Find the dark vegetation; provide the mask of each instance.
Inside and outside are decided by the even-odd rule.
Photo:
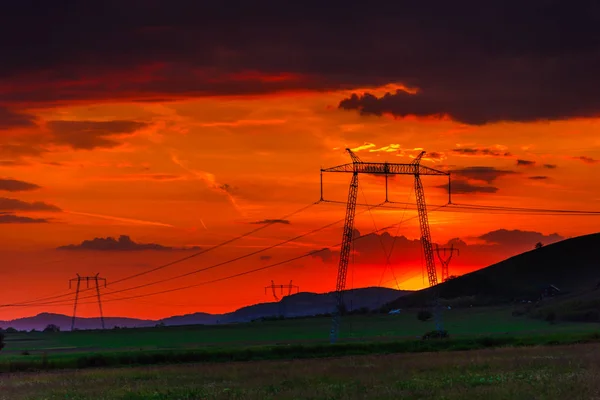
[[[383,342],[306,345],[290,345],[255,347],[248,347],[236,349],[214,349],[171,351],[153,351],[141,352],[137,351],[78,354],[64,354],[59,357],[49,358],[45,353],[40,356],[30,356],[26,359],[12,359],[0,360],[0,372],[34,371],[58,369],[129,366],[136,365],[169,364],[197,362],[209,363],[238,362],[264,360],[303,359],[375,354],[408,353],[471,350],[486,348],[538,346],[543,345],[559,345],[589,343],[600,343],[600,334],[595,333],[565,335],[517,337],[509,336],[491,336],[446,340],[426,340],[434,337],[424,338],[420,340],[412,340],[389,342]],[[439,334],[431,334],[437,338],[445,338]]]
[[[491,266],[447,281],[437,286],[441,305],[458,308],[506,305],[514,308],[513,316],[526,316],[551,322],[600,322],[600,270],[598,266],[596,249],[600,247],[600,234],[593,234],[569,239],[546,246],[535,246],[534,250],[513,257]],[[432,293],[431,289],[425,289],[402,297],[384,306],[383,311],[399,308],[410,308],[417,309],[431,306]],[[547,289],[552,285],[557,286],[560,291],[555,293],[547,294]]]
[[[54,324],[48,324],[43,331],[44,332],[49,333],[53,333],[60,332],[60,327]]]
[[[3,332],[0,332],[0,352],[5,346],[4,340],[5,336]]]
[[[450,337],[448,331],[444,330],[434,330],[424,334],[422,337],[423,340],[436,339],[447,339]]]
[[[432,312],[428,310],[420,310],[417,315],[417,319],[424,322],[430,320],[433,316]]]

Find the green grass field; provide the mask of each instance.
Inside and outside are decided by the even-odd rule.
[[[248,363],[196,364],[52,372],[8,374],[0,375],[0,399],[13,400],[90,399],[111,400],[256,399],[264,400],[273,399],[443,399],[591,399],[600,397],[600,344],[584,344],[573,346],[489,349],[464,352],[405,354],[370,356],[357,356],[316,360],[262,361]]]
[[[50,333],[35,332],[7,335],[7,346],[1,354],[17,355],[25,351],[32,353],[46,352],[51,353],[127,350],[145,350],[220,347],[296,343],[328,343],[331,320],[327,318],[307,318],[228,325],[175,327]],[[600,331],[600,324],[588,323],[561,323],[553,325],[541,320],[511,316],[511,308],[474,308],[470,309],[445,310],[444,315],[444,325],[453,337],[464,337],[505,334],[513,336],[567,333],[582,333]],[[433,321],[423,322],[417,320],[416,311],[398,315],[349,316],[342,318],[340,341],[367,341],[413,339],[434,328]]]
[[[498,346],[528,346],[538,344],[566,344],[598,341],[600,337],[600,325],[592,323],[560,323],[554,324],[525,317],[513,317],[511,308],[470,308],[444,311],[445,328],[450,332],[451,340],[424,343],[420,338],[423,333],[434,329],[434,323],[417,321],[416,311],[398,315],[349,316],[342,319],[341,346],[334,348],[328,346],[330,318],[314,318],[267,321],[230,325],[198,326],[47,333],[40,332],[7,334],[6,347],[0,354],[0,371],[20,371],[34,369],[53,369],[183,362],[279,359],[348,355],[471,349]]]

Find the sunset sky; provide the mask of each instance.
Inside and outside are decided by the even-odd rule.
[[[599,5],[581,9],[565,2],[422,2],[408,6],[393,0],[377,6],[353,0],[331,8],[315,2],[250,2],[144,1],[104,0],[100,2],[41,2],[31,9],[26,1],[3,4],[0,37],[0,305],[69,293],[69,278],[98,273],[107,280],[104,315],[156,318],[199,311],[218,313],[271,299],[263,290],[269,283],[295,283],[302,291],[325,292],[334,290],[342,223],[240,260],[182,278],[137,289],[130,288],[200,269],[260,250],[344,218],[344,204],[320,203],[288,218],[282,217],[319,200],[319,169],[351,161],[343,149],[351,147],[362,160],[408,163],[423,149],[428,152],[422,164],[452,173],[454,203],[577,210],[600,210],[600,95]],[[452,242],[462,251],[451,263],[451,275],[468,272],[546,243],[597,231],[599,217],[453,212],[435,207],[448,201],[444,177],[423,177],[433,241],[442,245]],[[394,205],[398,208],[357,209],[356,228],[362,235],[402,221],[400,225],[356,241],[347,288],[382,285],[406,290],[425,287],[415,206]],[[204,249],[259,227],[263,221],[283,219],[260,231],[224,247],[122,283],[109,283],[187,256]],[[0,321],[45,312],[71,313],[73,297],[63,297],[59,304],[0,307]],[[327,250],[241,277],[158,295],[116,301],[112,300],[208,282],[323,249]],[[358,203],[378,204],[384,200],[383,179],[361,175]],[[345,202],[350,174],[325,174],[325,199]],[[412,176],[390,179],[390,201],[415,203]],[[82,241],[126,235],[116,251],[79,247]],[[95,304],[83,304],[81,316],[97,315]],[[143,248],[150,242],[164,247],[158,251]],[[384,261],[391,248],[390,266]]]

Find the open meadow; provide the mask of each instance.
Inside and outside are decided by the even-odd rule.
[[[566,344],[598,341],[600,337],[600,325],[595,323],[551,323],[522,316],[513,316],[511,308],[476,308],[447,310],[444,314],[445,327],[451,335],[449,340],[422,341],[421,335],[434,329],[433,321],[424,322],[417,320],[415,311],[394,315],[379,314],[343,317],[339,346],[330,346],[328,335],[331,319],[326,317],[253,322],[241,324],[203,326],[191,326],[80,331],[51,333],[37,332],[6,334],[6,348],[0,354],[0,371],[14,371],[183,362],[216,361],[237,361],[321,357],[344,355],[474,349],[503,346],[527,346],[541,344]]]
[[[240,346],[308,343],[329,343],[330,317],[316,317],[221,325],[202,325],[148,328],[139,328],[48,333],[42,332],[17,333],[7,335],[7,346],[1,354],[19,355],[23,352],[36,353],[42,352],[53,353],[128,350],[150,350]],[[444,310],[444,328],[455,338],[476,336],[507,335],[513,336],[595,332],[600,331],[600,323],[562,323],[553,324],[540,320],[512,316],[510,307]],[[436,329],[432,320],[424,322],[417,320],[416,311],[407,311],[398,315],[379,314],[346,316],[342,318],[340,341],[376,341],[420,338],[425,332]]]
[[[98,399],[115,400],[156,399],[174,400],[193,399],[397,399],[566,399],[591,399],[600,397],[600,344],[580,344],[569,346],[488,349],[454,352],[356,356],[314,360],[261,361],[214,364],[195,364],[61,371],[55,372],[0,374],[0,400]]]

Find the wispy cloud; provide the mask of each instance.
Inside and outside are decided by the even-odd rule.
[[[250,224],[284,224],[289,225],[290,223],[290,221],[285,219],[265,219],[263,220],[262,220],[250,222]]]
[[[580,156],[576,157],[572,157],[575,159],[583,162],[587,164],[595,164],[599,162],[600,162],[600,160],[594,159],[590,157],[586,156]]]
[[[42,211],[55,212],[59,212],[62,210],[60,208],[54,205],[38,201],[34,202],[27,202],[16,199],[0,197],[0,212],[5,211]]]
[[[226,183],[222,183],[218,182],[214,174],[208,172],[197,170],[190,168],[181,160],[175,155],[171,153],[171,158],[173,162],[197,179],[205,183],[207,187],[216,192],[223,194],[229,200],[232,205],[241,215],[245,215],[245,214],[238,204],[235,198],[231,193],[232,189],[230,185]]]
[[[470,156],[478,156],[499,157],[511,157],[512,155],[511,153],[504,150],[499,149],[485,148],[459,148],[451,150],[452,152],[459,155]]]
[[[207,122],[198,124],[198,126],[205,127],[234,127],[253,126],[274,125],[278,125],[286,123],[286,120],[282,119],[270,119],[262,120],[240,119],[242,120],[230,121],[225,121]]]
[[[376,147],[376,145],[372,143],[364,143],[364,144],[350,149],[354,152],[359,152],[363,150],[371,149],[375,147]]]
[[[143,220],[113,216],[101,214],[73,211],[67,210],[63,212],[70,214],[85,216],[104,219],[122,222],[133,225],[140,225],[157,226],[168,227],[172,228],[175,226],[168,224],[159,222]]]
[[[520,159],[517,159],[517,163],[516,164],[517,166],[526,167],[531,167],[535,165],[536,163],[536,161]]]
[[[13,214],[4,213],[4,214],[0,213],[0,224],[19,224],[42,223],[47,223],[50,221],[47,219],[39,218],[35,218],[20,216]]]
[[[35,190],[41,187],[37,185],[32,183],[13,179],[0,179],[0,190],[13,192],[22,191],[28,191]]]

